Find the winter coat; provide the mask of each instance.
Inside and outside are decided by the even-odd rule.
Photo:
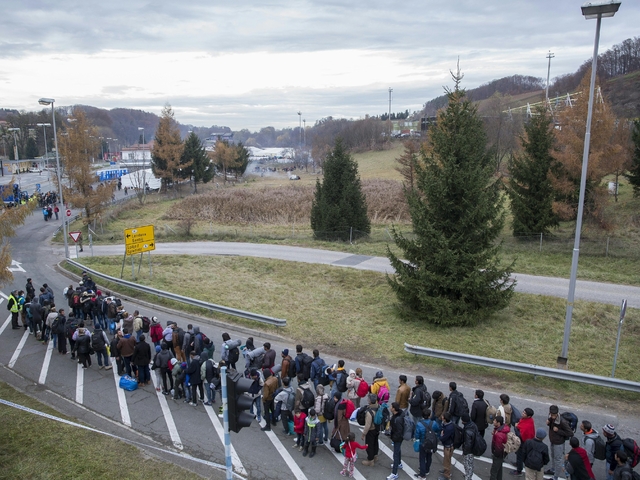
[[[535,426],[534,419],[531,417],[527,418],[523,418],[518,422],[517,427],[520,433],[521,443],[523,443],[530,439],[535,438]]]
[[[163,330],[160,324],[158,323],[152,323],[149,330],[150,337],[152,342],[154,343],[162,341],[163,337]]]
[[[273,400],[275,392],[278,387],[278,382],[275,376],[272,375],[265,379],[263,390],[263,400],[266,402]]]
[[[447,411],[452,415],[461,416],[464,412],[460,409],[462,409],[462,403],[461,399],[463,398],[463,394],[456,390],[452,390],[449,396],[449,406]]]
[[[186,372],[189,376],[190,384],[195,385],[202,383],[200,372],[200,360],[198,356],[194,356],[191,360]]]
[[[404,420],[400,411],[392,416],[390,420],[391,438],[392,442],[397,443],[402,442],[403,440],[404,424]]]
[[[75,349],[78,354],[89,354],[91,347],[91,341],[89,336],[85,334],[82,334],[78,336],[75,346]]]
[[[365,425],[363,430],[363,434],[366,435],[370,431],[375,431],[379,428],[374,422],[375,416],[379,407],[378,403],[370,404],[367,406],[360,407],[362,408],[366,408],[370,411],[366,414],[365,421]]]
[[[271,369],[275,366],[276,352],[273,348],[272,348],[267,351],[266,352],[261,366],[263,369],[268,368],[266,369]]]
[[[443,425],[440,434],[440,440],[444,447],[450,447],[453,445],[455,434],[455,425],[451,422],[441,424]]]
[[[507,435],[510,431],[510,427],[508,425],[504,425],[494,430],[491,447],[492,454],[497,457],[504,456],[504,451],[505,445],[507,441]]]
[[[303,412],[302,412],[298,415],[294,415],[294,432],[298,434],[304,434],[306,419],[307,415]]]
[[[423,414],[423,405],[427,392],[427,388],[424,384],[420,384],[413,387],[411,397],[409,401],[410,408],[409,410],[412,416],[418,420],[422,418]],[[427,407],[431,407],[428,404]]]
[[[549,442],[553,445],[559,445],[563,444],[570,438],[574,435],[574,433],[571,428],[568,422],[559,415],[557,415],[555,421],[548,417],[549,425]],[[558,432],[554,431],[554,427],[558,427]]]
[[[358,443],[354,440],[355,441],[349,441],[345,443],[344,448],[344,456],[347,458],[352,458],[356,457],[356,449],[366,449],[367,447]]]
[[[378,396],[380,388],[384,384],[389,392],[390,392],[390,387],[388,382],[385,377],[381,377],[374,380],[370,386],[370,391]]]
[[[350,428],[349,419],[345,416],[346,408],[337,408],[341,405],[337,405],[336,416],[334,420],[334,427],[332,431],[331,437],[335,436],[341,438],[342,441],[346,440],[347,437],[350,432]]]
[[[479,435],[478,429],[476,425],[471,421],[463,425],[463,455],[473,454],[474,446],[476,440],[476,436]]]
[[[411,394],[411,388],[405,383],[400,385],[397,391],[395,400],[403,411],[409,407],[409,398]]]
[[[487,403],[482,399],[475,399],[471,407],[470,416],[471,421],[475,423],[479,431],[483,431],[488,428],[488,424],[486,420],[486,415]]]
[[[497,409],[496,416],[501,416],[504,420],[504,424],[509,425],[511,425],[511,416],[513,412],[512,408],[510,404],[506,404],[502,405],[502,403]]]
[[[132,356],[135,348],[136,342],[135,338],[128,334],[119,340],[117,346],[120,353],[122,357],[128,357]]]
[[[448,411],[448,398],[442,394],[442,396],[437,399],[433,398],[432,405],[432,418],[440,421],[441,417],[444,412]]]
[[[203,347],[203,343],[202,334],[200,333],[200,329],[198,326],[194,326],[193,329],[193,334],[191,337],[192,348],[196,353],[196,355],[200,355],[202,351]]]
[[[629,464],[619,465],[616,464],[616,467],[614,471],[613,476],[614,480],[633,480],[633,472]]]
[[[599,433],[594,429],[584,434],[584,438],[583,443],[589,459],[590,464],[593,464],[595,459],[594,457],[595,449],[595,440],[599,437]]]
[[[325,405],[328,400],[328,395],[324,393],[324,385],[318,384],[316,388],[316,395],[314,407],[318,416],[318,417],[322,416],[322,421],[324,418],[323,414]],[[323,423],[325,422],[320,422]]]
[[[281,378],[288,377],[289,377],[289,374],[290,366],[293,360],[292,359],[290,355],[286,355],[286,356],[282,358],[281,365]]]
[[[361,398],[357,395],[357,391],[360,384],[361,378],[357,377],[355,371],[351,369],[347,378],[347,398],[354,400]]]
[[[549,463],[550,460],[548,446],[542,441],[536,438],[525,441],[523,447],[524,463],[526,467],[536,471],[542,471],[545,465]]]
[[[319,441],[322,434],[321,429],[318,427],[319,423],[317,416],[314,417],[308,416],[304,424],[304,439],[307,444],[316,445]],[[295,421],[294,423],[294,429],[295,427]]]
[[[138,366],[142,366],[149,365],[151,358],[151,349],[149,344],[141,341],[142,342],[137,343],[135,347],[132,359],[133,363]]]
[[[133,323],[133,331],[136,332],[137,332],[143,329],[143,324],[142,317],[138,316],[134,318]]]
[[[110,345],[110,356],[113,357],[120,357],[121,355],[119,349],[118,350],[119,337],[116,336],[111,340]]]
[[[301,401],[303,396],[303,389],[311,389],[312,393],[313,390],[309,381],[305,381],[298,384],[298,387],[296,389],[294,405],[294,410],[307,410],[301,405]]]
[[[570,475],[572,480],[592,480],[595,478],[591,469],[586,451],[583,448],[579,447],[577,448],[572,448],[568,454],[566,470]]]
[[[169,362],[173,356],[170,350],[166,349],[161,349],[161,351],[156,355],[154,364],[156,368],[164,369],[168,369]]]
[[[606,439],[606,462],[608,466],[608,469],[612,471],[616,469],[617,465],[617,461],[615,459],[615,453],[621,450],[622,446],[622,440],[618,434],[614,432],[614,435],[610,438],[605,437]]]

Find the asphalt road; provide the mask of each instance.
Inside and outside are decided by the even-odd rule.
[[[226,242],[189,242],[187,243],[157,243],[154,254],[229,255],[260,257],[297,262],[322,264],[388,273],[394,273],[388,258],[352,254],[334,251],[278,245]],[[623,299],[627,299],[629,308],[640,308],[640,287],[578,280],[575,297],[579,299],[616,305],[620,305]],[[511,275],[516,281],[516,292],[566,298],[568,293],[569,279],[537,276],[515,273]],[[93,246],[93,255],[123,255],[124,245],[114,245],[112,246]],[[82,255],[92,255],[91,249],[86,249]]]
[[[11,330],[9,317],[0,320],[0,365],[0,377],[61,410],[103,430],[128,438],[133,437],[142,443],[193,456],[204,461],[224,464],[224,449],[221,434],[221,421],[217,414],[220,399],[214,408],[201,405],[195,408],[160,395],[150,386],[131,392],[125,392],[117,387],[117,375],[112,371],[97,370],[96,360],[89,370],[78,369],[78,364],[37,342],[22,330]],[[292,438],[284,436],[278,427],[273,433],[260,432],[258,423],[231,436],[235,450],[234,464],[237,471],[252,479],[296,478],[303,479],[338,478],[342,460],[325,447],[311,460],[292,448]],[[60,246],[50,246],[49,239],[59,222],[44,222],[36,211],[12,240],[15,282],[4,287],[3,304],[8,292],[16,288],[23,288],[27,277],[32,277],[37,287],[46,282],[53,288],[57,298],[61,298],[63,288],[72,282],[53,268],[62,258]],[[157,253],[179,253],[187,250],[191,254],[254,255],[385,271],[384,259],[297,248],[261,245],[213,243],[191,243],[182,245],[160,244]],[[294,351],[293,343],[283,338],[263,334],[235,326],[182,315],[129,299],[123,299],[127,310],[139,309],[145,316],[157,315],[163,324],[171,317],[184,328],[189,321],[198,326],[220,347],[222,331],[227,331],[235,338],[254,336],[257,345],[268,339],[279,353],[284,347]],[[640,437],[640,423],[636,418],[620,416],[599,402],[585,409],[563,404],[560,409],[574,411],[580,419],[590,419],[599,430],[604,423],[618,424],[623,436]],[[422,374],[430,391],[448,391],[447,383],[457,378],[435,378],[427,371],[393,371],[385,365],[368,365],[365,359],[352,359],[346,351],[344,357],[347,369],[360,366],[369,381],[377,370],[384,370],[394,393],[398,385],[398,374],[407,373],[412,384],[414,375]],[[390,473],[391,449],[388,439],[383,437],[379,464],[367,468],[358,461],[356,478],[382,480]],[[537,426],[543,426],[551,399],[540,397],[524,398],[512,395],[512,403],[522,409],[528,406],[534,409]],[[502,385],[468,384],[459,388],[468,400],[473,398],[473,388],[483,388],[489,401],[496,405],[500,393],[510,391]],[[403,447],[404,470],[399,478],[411,478],[418,469],[418,458],[408,441]],[[166,453],[161,456],[188,466],[207,476],[221,478],[208,465]],[[476,459],[476,479],[487,479],[490,466],[486,459]],[[122,254],[122,247],[94,247],[94,254]],[[437,478],[436,473],[441,466],[441,456],[436,455],[430,478]],[[321,356],[330,364],[338,358]],[[600,461],[596,471],[601,479],[602,466]],[[305,351],[310,352],[314,346],[305,344]],[[454,478],[463,478],[457,469]],[[353,424],[352,431],[358,432],[359,427]],[[85,244],[85,254],[91,253]]]

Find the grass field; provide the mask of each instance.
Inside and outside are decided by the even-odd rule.
[[[529,295],[516,295],[508,308],[474,328],[443,328],[401,320],[397,315],[394,297],[383,275],[373,272],[255,258],[155,256],[153,278],[149,281],[143,268],[137,282],[198,299],[288,320],[287,327],[276,331],[293,341],[309,344],[349,358],[366,358],[368,363],[401,365],[413,364],[416,368],[445,369],[455,368],[458,374],[485,375],[494,387],[507,379],[517,380],[525,390],[547,389],[562,397],[587,389],[578,385],[563,385],[560,392],[555,381],[521,376],[462,366],[454,366],[435,360],[417,359],[403,351],[403,342],[443,349],[553,367],[561,348],[565,303],[563,299]],[[610,375],[618,313],[617,307],[586,302],[576,302],[569,355],[571,369],[602,375]],[[631,310],[627,313],[617,370],[617,377],[640,381],[640,357],[635,352],[640,336],[640,311]],[[112,258],[83,259],[90,268],[119,277],[119,267]],[[232,321],[273,332],[275,327]],[[625,398],[626,394],[615,391],[601,394],[614,398]]]
[[[134,447],[118,440],[16,409],[10,406],[0,405],[0,422],[2,426],[2,447],[0,451],[0,478],[13,479],[101,479],[124,478],[130,479],[171,478],[201,478],[194,473],[168,462],[163,462],[150,457]],[[4,383],[0,382],[0,398],[29,408],[73,421],[76,419],[67,417],[28,396],[21,393]],[[222,474],[215,478],[223,478]]]

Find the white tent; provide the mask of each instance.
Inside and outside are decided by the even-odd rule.
[[[126,187],[135,189],[140,188],[146,183],[151,190],[159,190],[161,185],[161,180],[154,176],[150,167],[146,169],[143,169],[121,176],[122,188]]]

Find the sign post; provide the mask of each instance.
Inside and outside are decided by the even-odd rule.
[[[627,299],[622,300],[620,316],[618,327],[617,337],[614,357],[612,370],[611,377],[615,377],[615,372],[617,361],[621,332],[622,325],[625,317],[627,304]]]
[[[132,256],[138,254],[142,254],[145,252],[149,252],[149,260],[151,261],[150,251],[155,250],[155,239],[154,226],[151,225],[126,229],[124,230],[125,246],[125,260],[127,255]],[[133,258],[132,259],[132,278],[135,274],[134,269]],[[124,258],[123,260],[123,271],[124,267]],[[151,263],[150,264],[150,273],[151,271]]]

